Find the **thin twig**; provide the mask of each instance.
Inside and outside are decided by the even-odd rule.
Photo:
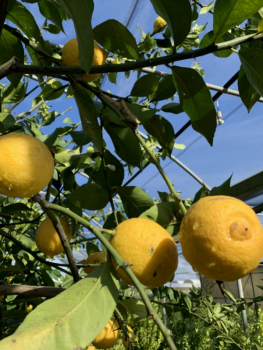
[[[45,297],[50,298],[54,297],[59,294],[65,290],[64,288],[54,287],[44,286],[40,286],[18,285],[1,285],[0,288],[0,296],[12,295],[16,295],[30,297]]]

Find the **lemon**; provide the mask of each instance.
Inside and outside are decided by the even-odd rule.
[[[11,133],[6,135],[0,136],[0,193],[7,196],[15,198],[31,197],[31,196],[36,194],[48,185],[53,175],[54,167],[54,160],[47,146],[35,137],[26,134],[18,133]]]
[[[154,24],[153,33],[160,32],[161,32],[165,29],[164,28],[167,24],[165,20],[161,17],[160,16],[155,19]]]
[[[263,231],[262,226],[254,211],[247,205],[243,202],[235,198],[227,196],[209,196],[201,199],[190,208],[182,221],[179,234],[182,248],[182,252],[187,261],[201,274],[209,278],[221,281],[233,281],[243,277],[249,273],[258,266],[263,255]]]
[[[72,38],[74,39],[69,40],[64,46],[62,50],[62,64],[66,66],[80,66],[79,56],[78,43],[77,38]],[[103,65],[105,62],[108,55],[108,53],[103,49],[95,42],[94,43],[94,53],[93,58],[92,65]],[[89,82],[96,80],[96,79],[102,74],[99,73],[95,74],[82,74],[81,77],[84,81]]]
[[[42,252],[48,257],[52,257],[56,255],[61,254],[64,250],[59,236],[55,229],[51,220],[47,217],[40,225],[37,230],[35,238],[38,249]],[[69,242],[71,238],[71,229],[69,224],[67,220],[63,217],[59,217],[60,222],[62,226],[67,237]]]
[[[87,350],[95,350],[95,347],[93,346],[88,346]]]
[[[129,326],[127,326],[128,334],[129,339],[130,343],[135,343],[136,339],[135,341],[135,335],[131,327]],[[124,347],[128,349],[128,341],[129,340],[125,339],[125,335],[123,335],[122,340]]]
[[[31,304],[27,307],[26,312],[28,313],[32,311],[33,309],[33,305]]]
[[[112,318],[98,336],[92,342],[96,349],[107,349],[115,345],[119,338],[119,332],[120,334],[119,326],[118,322],[114,319]]]
[[[173,276],[178,264],[178,254],[176,244],[173,239],[165,229],[153,221],[142,218],[132,218],[121,223],[116,227],[114,235],[110,242],[115,249],[124,260],[130,265],[131,269],[142,284],[151,287],[158,287],[169,281]],[[127,283],[132,285],[133,283],[122,268],[117,268],[117,275]],[[116,268],[116,266],[114,259],[113,263]]]
[[[85,260],[85,264],[92,264],[99,263],[103,263],[107,260],[105,260],[105,256],[103,252],[96,252],[92,254]],[[87,267],[83,268],[84,272],[86,272],[88,274],[92,272],[98,268],[95,266],[91,267]]]

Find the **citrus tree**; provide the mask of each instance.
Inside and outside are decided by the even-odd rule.
[[[203,79],[203,71],[197,65],[186,67],[190,59],[209,54],[224,58],[238,54],[241,64],[240,72],[229,81],[237,79],[241,98],[249,112],[263,93],[262,0],[220,0],[205,6],[195,0],[150,0],[157,16],[152,33],[143,33],[139,44],[126,26],[115,20],[109,19],[93,27],[92,14],[97,4],[90,0],[2,0],[0,6],[0,165],[0,198],[1,214],[0,243],[1,349],[78,349],[109,348],[118,341],[116,348],[149,348],[143,335],[138,345],[132,328],[141,325],[146,329],[149,321],[160,334],[151,348],[189,349],[193,328],[181,329],[188,345],[184,344],[176,332],[177,319],[197,320],[204,347],[207,337],[214,339],[213,348],[259,349],[263,339],[258,332],[251,343],[249,336],[229,331],[242,310],[261,301],[261,296],[249,302],[243,298],[236,299],[226,291],[231,303],[221,306],[214,302],[212,297],[194,289],[189,296],[164,285],[172,280],[178,264],[177,243],[180,235],[184,256],[201,274],[220,281],[241,278],[257,267],[262,256],[262,228],[254,212],[237,199],[227,197],[231,179],[211,190],[204,186],[193,196],[193,200],[182,199],[160,164],[168,157],[172,157],[176,134],[168,119],[170,114],[187,113],[191,127],[212,145],[217,124],[221,122],[209,90]],[[142,188],[124,183],[125,167],[132,175],[135,169],[141,172],[151,163],[157,168],[167,186],[167,192],[159,192],[160,199],[152,199]],[[124,72],[128,80],[132,71],[137,72],[137,79],[128,96],[117,96],[101,88],[102,79],[106,76],[115,84],[118,72]],[[65,111],[68,126],[58,127],[56,105],[61,97],[75,100],[79,113],[78,123],[71,122],[70,111]],[[64,21],[73,21],[76,35],[62,47],[45,39],[45,33],[59,34],[64,31]],[[206,28],[197,24],[199,16],[210,12],[213,30],[205,34],[200,43],[199,36]],[[40,28],[26,3],[32,3],[45,19]],[[76,263],[74,252],[85,246],[88,256],[87,260]],[[166,328],[161,315],[164,307],[170,322]],[[157,66],[165,66],[166,74],[154,70]],[[180,103],[172,102],[175,94],[179,95]],[[53,126],[52,132],[45,133],[45,126]],[[239,257],[248,247],[246,260]],[[22,108],[22,112],[16,115],[17,108]],[[109,139],[115,147],[112,152]],[[202,331],[208,325],[210,332]]]

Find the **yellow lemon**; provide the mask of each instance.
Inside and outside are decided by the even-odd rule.
[[[158,287],[169,281],[173,276],[178,264],[178,254],[176,244],[173,239],[165,229],[153,221],[142,218],[132,218],[121,223],[116,227],[114,236],[111,240],[111,244],[119,254],[131,267],[131,269],[142,284],[152,287]],[[117,268],[117,273],[119,277],[129,284],[133,284],[130,279],[122,268]],[[114,266],[116,267],[115,261],[113,261]]]
[[[160,32],[161,32],[165,29],[164,28],[167,24],[165,20],[161,17],[160,16],[156,18],[154,22],[154,26],[153,33]]]
[[[62,50],[62,64],[66,66],[80,66],[79,55],[78,43],[77,38],[72,38],[74,39],[69,40],[64,46]],[[94,53],[93,58],[92,65],[103,65],[105,62],[108,55],[108,53],[103,49],[95,42],[94,43]],[[82,74],[81,77],[84,81],[89,82],[96,80],[100,75],[100,73],[96,73],[98,74]]]
[[[30,304],[27,308],[26,311],[27,312],[29,313],[30,312],[33,310],[33,305]]]
[[[92,254],[85,260],[85,264],[92,264],[99,263],[103,263],[107,260],[105,260],[105,256],[103,252],[96,252]],[[86,272],[88,274],[92,272],[98,268],[95,266],[91,267],[87,267],[83,268],[84,272]]]
[[[95,347],[93,346],[88,346],[87,350],[95,350]]]
[[[134,343],[136,342],[135,337],[135,335],[131,327],[129,326],[127,326],[128,334],[129,339],[130,343]],[[124,348],[128,348],[128,341],[125,337],[125,335],[123,335],[122,339],[123,345],[126,347]]]
[[[54,167],[54,160],[47,146],[35,137],[26,134],[18,133],[11,133],[6,135],[0,136],[0,193],[10,197],[17,197],[21,198],[26,197],[30,197],[36,194],[48,185],[53,175]]]
[[[119,333],[120,333],[118,321],[112,318],[98,336],[92,342],[96,349],[107,349],[115,345],[119,338]]]
[[[62,246],[60,238],[53,225],[52,221],[47,217],[40,225],[37,230],[35,238],[38,249],[42,252],[48,257],[52,257],[56,255],[61,254],[64,250],[63,246]],[[63,217],[59,217],[60,222],[62,226],[67,237],[69,242],[71,238],[71,229],[69,224],[67,220]]]
[[[234,281],[246,275],[258,266],[263,255],[263,231],[262,226],[254,211],[247,205],[243,202],[233,197],[225,196],[209,196],[201,199],[190,208],[182,221],[179,234],[182,248],[182,252],[187,261],[201,274],[209,278],[221,281]]]

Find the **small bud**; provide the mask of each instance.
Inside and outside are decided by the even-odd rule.
[[[116,167],[113,165],[108,165],[105,167],[109,167],[107,168],[112,171],[116,171]]]

